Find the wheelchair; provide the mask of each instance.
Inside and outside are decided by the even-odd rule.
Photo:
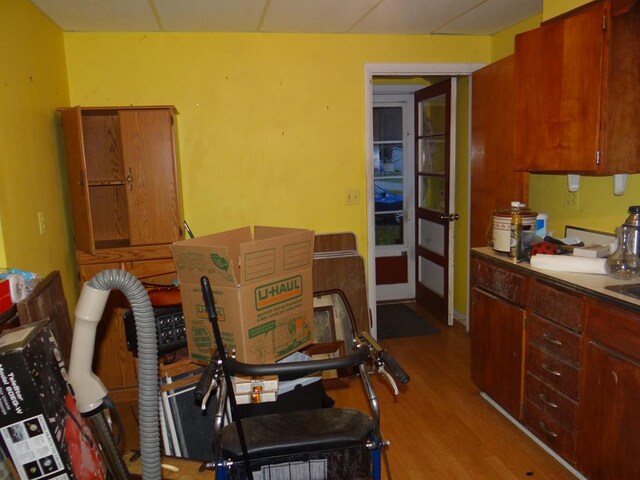
[[[408,383],[409,377],[384,349],[366,332],[355,335],[352,351],[338,358],[258,364],[248,364],[239,361],[226,352],[217,320],[214,297],[208,279],[205,275],[201,280],[203,299],[216,341],[216,350],[198,385],[194,391],[194,399],[204,407],[210,397],[217,400],[214,418],[213,461],[204,463],[200,469],[214,470],[216,480],[380,480],[384,450],[389,444],[381,437],[379,419],[379,404],[366,367],[371,365],[389,380],[397,395],[398,391],[393,376],[402,383]],[[233,376],[262,377],[277,375],[281,382],[336,369],[346,369],[361,380],[369,403],[370,415],[355,409],[333,407],[331,399],[325,395],[329,405],[314,405],[310,408],[271,412],[258,409],[258,413],[252,413],[251,405],[239,405],[233,387]],[[353,318],[345,298],[341,295],[352,324]],[[391,478],[387,462],[387,478]],[[254,407],[262,407],[267,404],[259,403]],[[393,377],[384,368],[389,368]]]

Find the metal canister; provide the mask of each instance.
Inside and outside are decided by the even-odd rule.
[[[629,217],[625,220],[624,225],[634,228],[631,234],[629,234],[628,241],[630,249],[636,254],[640,256],[640,206],[630,206],[628,209]]]

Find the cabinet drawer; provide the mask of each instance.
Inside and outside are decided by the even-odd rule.
[[[530,290],[529,305],[530,311],[561,324],[573,330],[582,331],[582,321],[583,299],[579,296],[559,289],[555,286],[551,286],[535,280],[531,282]]]
[[[554,451],[571,463],[575,463],[575,456],[576,438],[574,433],[563,428],[559,423],[547,416],[545,412],[527,400],[524,404],[523,422],[525,426]]]
[[[487,262],[472,257],[471,262],[471,276],[476,286],[483,288],[517,305],[523,306],[526,298],[526,278],[508,269],[499,267]]]
[[[580,336],[558,325],[545,320],[537,315],[530,313],[527,320],[527,341],[539,347],[571,365],[578,367],[580,366],[579,353]]]
[[[605,344],[624,354],[632,357],[636,359],[640,359],[640,316],[629,312],[618,310],[606,304],[593,302],[589,302],[588,306],[587,321],[587,332],[589,337],[595,340]]]
[[[525,377],[525,398],[539,409],[543,411],[547,416],[560,424],[569,431],[573,432],[576,428],[577,410],[577,403],[561,393],[545,384],[528,372]]]
[[[561,361],[555,357],[528,343],[526,357],[526,370],[537,377],[544,382],[568,396],[574,400],[578,400],[578,369],[575,368]]]
[[[175,280],[177,277],[176,268],[172,258],[162,259],[127,262],[124,264],[124,268],[143,282],[146,282],[162,284],[162,279],[167,279],[163,284],[171,284],[171,280]]]

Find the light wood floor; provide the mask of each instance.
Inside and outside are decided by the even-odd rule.
[[[448,327],[440,324],[441,335],[382,340],[381,344],[403,367],[411,377],[410,382],[400,388],[400,395],[394,398],[392,392],[380,375],[374,375],[374,386],[380,402],[382,435],[392,443],[387,451],[394,480],[448,480],[555,479],[576,479],[573,475],[510,422],[480,396],[479,391],[470,380],[470,350],[469,337],[463,325]],[[336,406],[354,405],[362,409],[366,408],[366,397],[355,379],[350,389],[329,390],[329,395],[336,400]]]

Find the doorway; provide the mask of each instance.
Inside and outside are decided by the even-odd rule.
[[[414,102],[413,92],[422,87],[410,85],[374,85],[373,119],[373,137],[374,219],[376,264],[376,293],[378,301],[412,300],[415,296],[415,223],[412,206],[414,202]]]
[[[373,107],[374,103],[373,90],[374,78],[379,77],[384,77],[390,80],[410,77],[431,77],[436,76],[440,77],[467,76],[482,66],[481,64],[366,64],[365,69],[365,125],[367,190],[368,240],[367,250],[368,254],[368,270],[367,289],[369,293],[369,306],[372,317],[372,333],[377,333],[376,305],[379,300],[376,285],[376,259],[375,210],[374,193],[375,189],[374,166],[375,157],[373,143]],[[468,230],[468,219],[464,219],[459,227]],[[469,265],[460,265],[466,272]],[[413,213],[408,213],[409,217],[414,217]],[[468,211],[468,205],[465,205],[465,211]],[[452,319],[454,315],[448,315]]]

